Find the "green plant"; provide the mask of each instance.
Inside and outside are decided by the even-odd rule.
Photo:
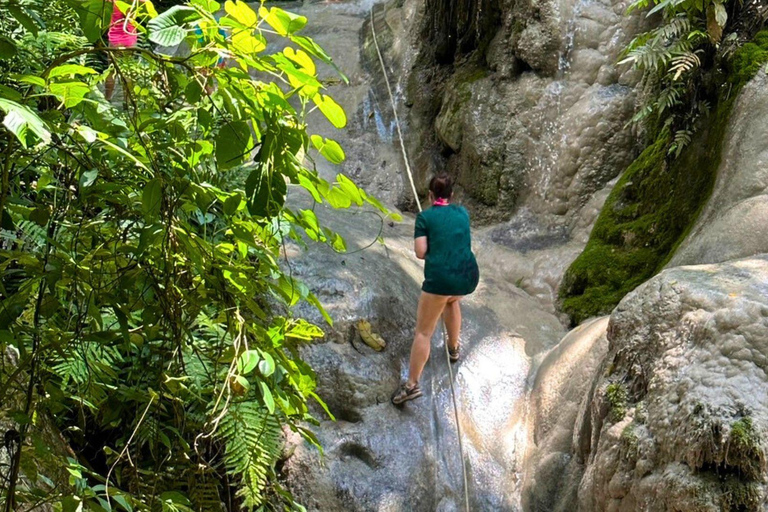
[[[0,404],[16,404],[0,413],[16,423],[21,447],[0,500],[6,511],[52,501],[59,510],[220,510],[300,508],[278,484],[274,468],[282,450],[282,428],[290,428],[317,444],[307,425],[316,421],[309,412],[309,401],[325,406],[315,393],[315,374],[299,356],[299,347],[323,335],[321,328],[291,315],[292,306],[307,300],[331,320],[308,287],[291,276],[290,262],[282,261],[286,243],[311,239],[344,251],[344,239],[319,223],[313,209],[294,209],[285,204],[289,188],[337,208],[371,206],[386,216],[391,213],[341,173],[332,184],[319,177],[312,164],[317,154],[337,164],[346,158],[338,142],[308,133],[306,114],[317,109],[338,129],[346,125],[346,115],[317,78],[316,62],[334,66],[326,52],[301,32],[308,20],[275,7],[253,9],[243,2],[226,1],[223,18],[216,18],[221,6],[213,0],[192,0],[158,15],[150,2],[116,2],[146,40],[137,47],[111,47],[104,37],[113,5],[105,0],[54,0],[53,4],[21,1],[0,8],[0,109],[4,114],[0,136],[0,272],[0,353],[12,346],[19,354],[18,364],[0,366]],[[47,419],[52,419],[76,452],[78,460],[45,447]],[[56,457],[71,475],[67,487],[45,473],[42,457]],[[187,56],[166,55],[155,45],[188,47]],[[268,49],[267,40],[282,40],[279,51]],[[104,95],[113,85],[116,91],[112,102]]]
[[[621,63],[629,63],[642,72],[645,84],[651,91],[646,102],[631,121],[636,123],[650,119],[655,130],[670,129],[673,133],[669,148],[670,153],[679,155],[683,148],[690,143],[697,121],[710,110],[710,105],[706,98],[696,94],[702,77],[702,64],[705,59],[711,60],[713,51],[720,46],[729,19],[728,8],[729,0],[635,0],[628,9],[628,13],[649,8],[647,17],[660,16],[660,23],[652,29],[637,36],[626,48]],[[729,40],[736,36],[732,33]]]
[[[627,411],[627,403],[628,397],[626,389],[622,384],[616,383],[611,383],[606,387],[605,395],[609,405],[609,413],[612,421],[617,422],[623,419]]]

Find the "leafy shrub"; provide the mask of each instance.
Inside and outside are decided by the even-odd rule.
[[[315,296],[280,265],[285,242],[312,239],[343,251],[344,243],[339,235],[320,225],[312,209],[290,209],[285,202],[289,188],[302,189],[316,200],[340,208],[369,205],[388,215],[384,207],[340,173],[335,184],[321,179],[312,166],[316,154],[340,164],[345,154],[337,142],[307,132],[306,113],[317,109],[338,129],[346,124],[345,114],[317,77],[317,65],[334,66],[326,52],[301,32],[308,20],[275,7],[253,9],[243,2],[226,1],[222,18],[214,0],[192,0],[158,15],[150,1],[116,4],[138,29],[143,43],[135,47],[111,47],[105,39],[113,4],[103,0],[12,3],[0,9],[0,109],[4,114],[0,133],[1,211],[0,252],[0,350],[12,347],[21,355],[17,366],[0,366],[0,404],[12,395],[25,397],[17,410],[2,412],[15,421],[23,449],[12,465],[4,501],[7,510],[51,501],[60,510],[220,510],[300,508],[277,483],[274,467],[282,451],[282,428],[290,428],[317,444],[306,424],[314,422],[307,403],[317,400],[314,372],[299,358],[298,347],[323,335],[319,327],[291,316],[291,308],[301,300],[316,305],[331,323]],[[51,416],[78,456],[59,456],[59,466],[69,472],[68,486],[32,469],[45,452],[44,422]],[[189,50],[180,56],[162,49],[176,46]]]

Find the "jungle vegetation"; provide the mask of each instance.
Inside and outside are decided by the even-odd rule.
[[[346,156],[337,142],[310,133],[306,119],[309,112],[319,110],[337,129],[346,126],[346,115],[318,79],[317,66],[334,66],[330,56],[302,31],[308,19],[280,9],[231,1],[193,0],[158,13],[150,0],[114,0],[140,40],[135,46],[112,46],[107,35],[113,8],[112,0],[13,0],[0,4],[0,214],[0,421],[4,441],[0,449],[0,510],[121,511],[302,510],[275,477],[285,429],[292,429],[313,444],[311,401],[325,407],[315,392],[315,374],[299,355],[299,347],[323,335],[322,328],[292,315],[292,308],[302,300],[314,305],[331,321],[307,286],[293,278],[283,259],[285,243],[326,243],[343,252],[344,239],[319,223],[312,209],[292,209],[285,203],[288,189],[298,189],[335,208],[371,207],[387,216],[387,210],[341,173],[333,184],[319,177],[312,163],[319,157],[339,164]]]

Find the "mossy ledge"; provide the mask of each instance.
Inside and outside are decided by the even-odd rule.
[[[585,249],[566,271],[559,292],[561,306],[575,325],[593,316],[609,313],[625,295],[661,270],[690,230],[711,193],[721,158],[722,143],[732,108],[740,90],[768,61],[768,31],[762,31],[736,52],[730,62],[729,80],[721,90],[716,107],[706,119],[692,142],[677,159],[672,159],[668,154],[671,136],[667,130],[660,131],[652,142],[626,170],[610,194],[597,220]]]

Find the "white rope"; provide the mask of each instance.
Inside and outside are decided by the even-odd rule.
[[[381,67],[392,107],[396,128],[404,162],[409,180],[416,204],[420,212],[423,211],[419,200],[414,181],[413,176],[409,163],[397,113],[397,108],[392,91],[382,54],[378,43],[375,29],[374,8],[371,8],[370,15],[373,40]],[[463,437],[460,424],[458,409],[454,385],[454,377],[450,360],[450,355],[448,345],[447,332],[444,320],[441,319],[443,339],[449,375],[449,380],[459,446],[463,479],[463,486],[465,506],[466,512],[470,512],[468,488],[468,479],[463,444]]]

